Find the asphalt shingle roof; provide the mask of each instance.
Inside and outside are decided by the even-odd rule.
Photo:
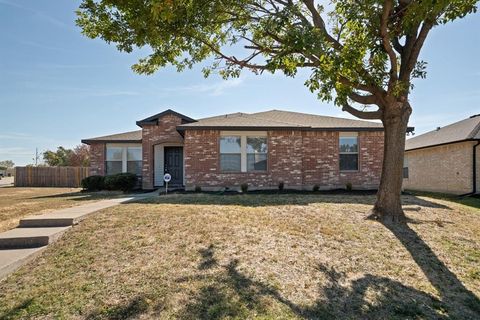
[[[83,143],[89,144],[93,142],[141,142],[142,140],[142,130],[135,130],[137,131],[132,131],[123,133],[115,134],[104,136],[86,139],[82,140]]]
[[[356,120],[324,116],[294,112],[275,110],[248,114],[246,113],[236,113],[219,116],[200,119],[196,122],[191,123],[179,126],[179,129],[210,128],[216,128],[214,127],[225,128],[231,127],[238,128],[309,128],[322,129],[347,128],[360,129],[383,129],[383,125],[380,123],[360,120]]]
[[[273,128],[282,129],[323,129],[356,130],[360,129],[367,130],[383,130],[383,124],[376,122],[366,121],[324,116],[279,110],[272,110],[249,114],[245,113],[234,113],[200,119],[198,121],[188,118],[187,120],[196,122],[186,123],[176,127],[180,130],[204,128],[241,129],[269,129]],[[142,138],[142,130],[128,132],[86,139],[81,141],[88,144],[95,142],[141,142]],[[170,109],[161,113],[138,122],[139,124],[148,123],[153,120],[166,113],[176,113]]]
[[[468,140],[473,140],[480,139],[480,115],[476,115],[471,117],[440,128],[415,137],[411,138],[406,141],[406,150],[409,150],[457,142]]]

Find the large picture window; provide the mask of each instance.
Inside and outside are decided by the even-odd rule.
[[[239,172],[241,171],[241,136],[225,136],[220,138],[220,166],[222,171]]]
[[[123,148],[121,147],[108,147],[107,145],[106,154],[106,175],[111,175],[123,172],[122,166],[123,162]]]
[[[107,144],[106,149],[106,175],[111,175],[120,173],[125,172],[133,173],[140,176],[142,172],[142,147],[133,145],[111,145]]]
[[[266,132],[255,133],[253,132],[222,132],[222,135],[220,139],[220,169],[224,172],[236,172],[259,171],[267,171],[267,141]]]
[[[136,174],[136,175],[140,176],[142,173],[142,148],[140,147],[127,147],[127,172]]]
[[[358,170],[358,136],[352,134],[350,135],[342,135],[341,133],[339,140],[339,153],[340,171],[354,171]]]
[[[266,171],[267,167],[267,137],[247,137],[247,171]]]

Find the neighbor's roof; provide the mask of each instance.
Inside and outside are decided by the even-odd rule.
[[[80,140],[83,142],[81,143],[90,144],[94,142],[106,142],[129,143],[134,143],[141,142],[142,140],[142,130],[135,130],[137,131],[132,131],[123,133],[115,134],[104,136]]]
[[[229,129],[256,129],[260,128],[273,129],[312,129],[335,130],[383,130],[383,126],[381,123],[324,116],[294,112],[275,110],[248,114],[246,113],[236,113],[200,119],[198,121],[178,126],[177,129],[181,130],[190,129],[212,129],[216,128]]]
[[[409,139],[406,142],[406,151],[411,150],[458,142],[473,140],[480,140],[480,114],[471,117],[446,126]]]

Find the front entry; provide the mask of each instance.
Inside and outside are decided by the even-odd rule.
[[[168,185],[177,186],[183,186],[183,147],[169,147],[165,146],[164,149],[164,173],[169,173],[172,178]]]

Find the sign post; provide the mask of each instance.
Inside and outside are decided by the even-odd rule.
[[[168,192],[168,184],[171,180],[171,175],[168,173],[167,172],[164,176],[165,185],[166,185],[165,193],[167,194]]]

